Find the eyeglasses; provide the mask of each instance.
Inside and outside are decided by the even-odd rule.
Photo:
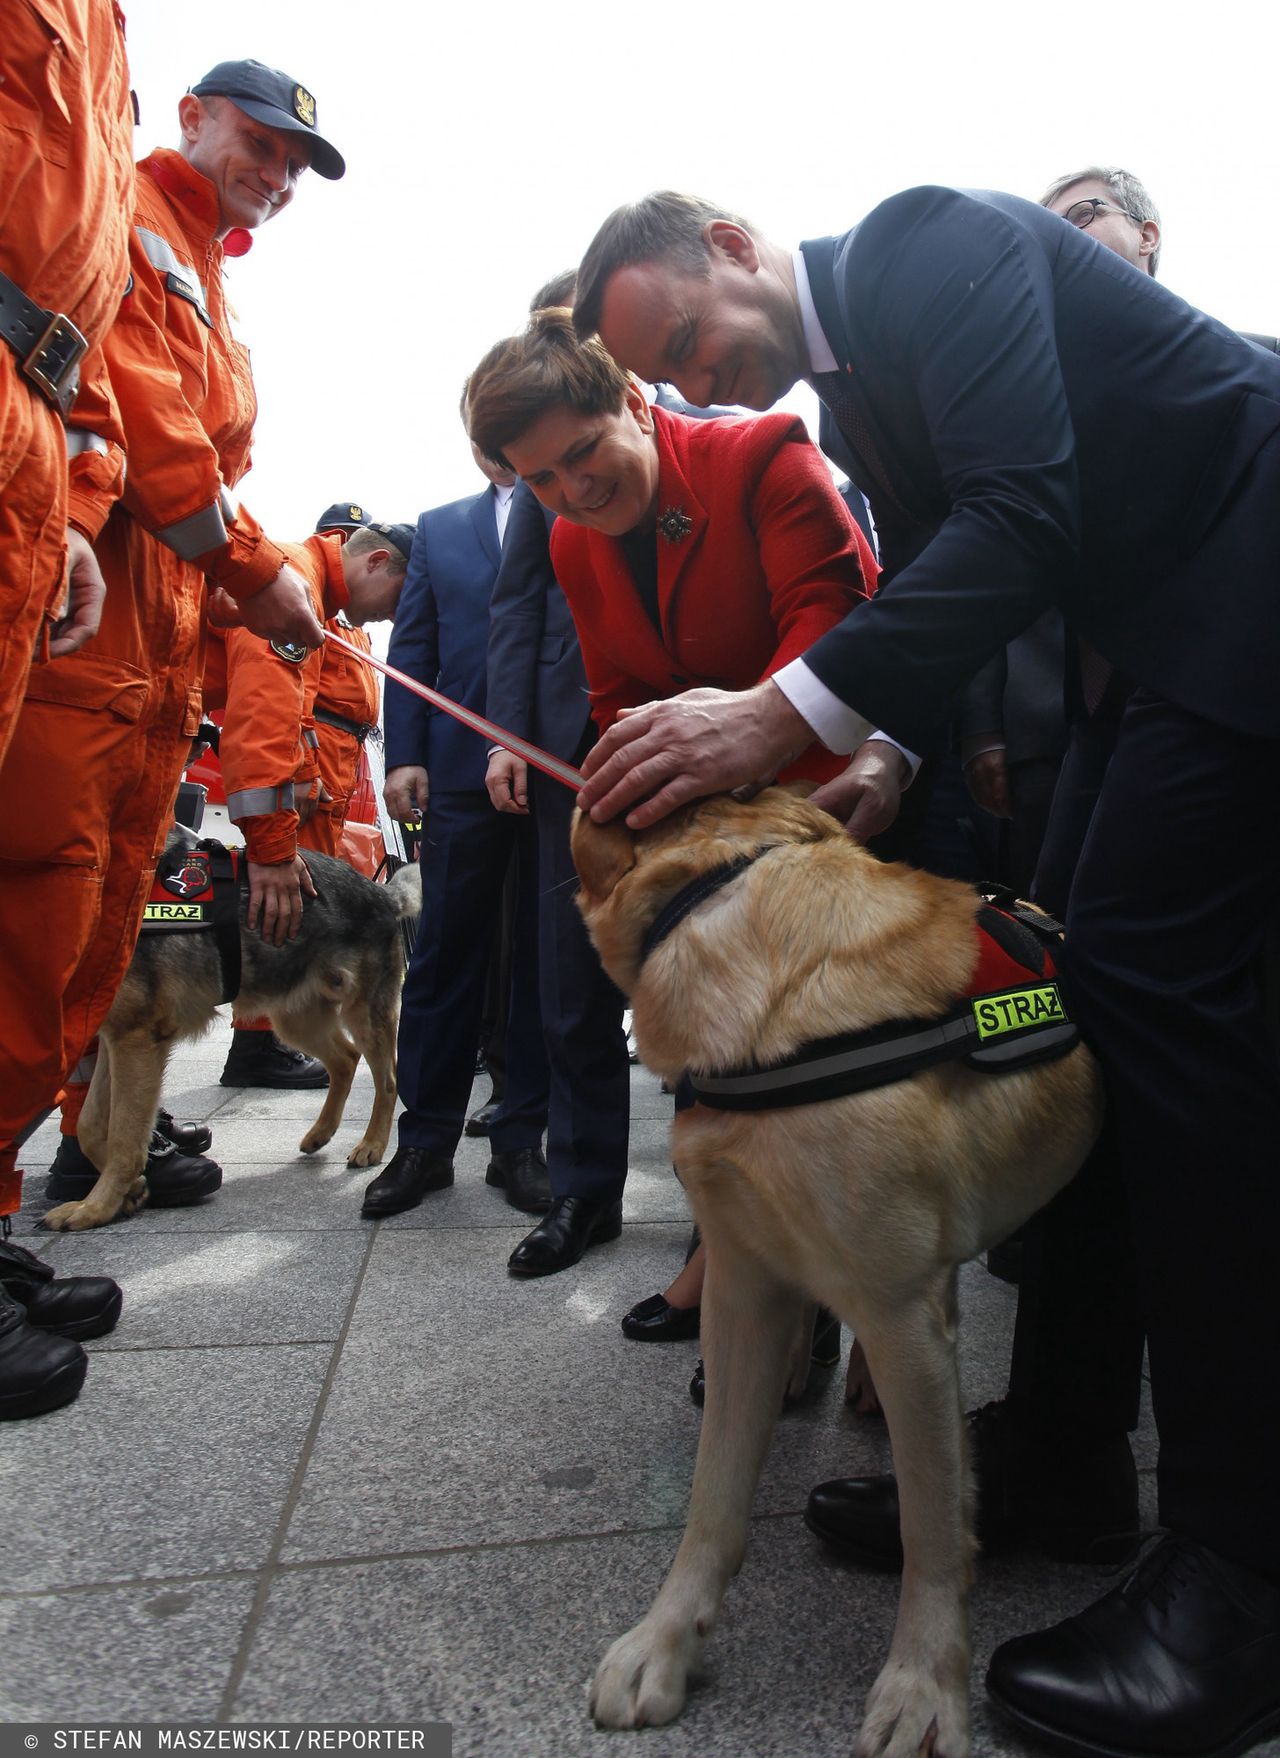
[[[1073,203],[1062,216],[1067,222],[1081,229],[1089,227],[1100,213],[1119,213],[1138,225],[1144,224],[1140,215],[1098,198],[1086,198]]]

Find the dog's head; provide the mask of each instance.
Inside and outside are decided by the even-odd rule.
[[[648,928],[671,898],[700,875],[736,858],[781,844],[814,843],[846,835],[840,825],[790,786],[768,788],[747,803],[725,793],[690,803],[647,829],[632,832],[621,818],[599,825],[579,811],[575,813],[571,838],[572,855],[581,883],[578,905],[610,977],[628,993],[639,968],[641,945]],[[809,784],[796,784],[796,789],[809,790]]]

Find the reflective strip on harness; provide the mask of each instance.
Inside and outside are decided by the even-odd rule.
[[[249,789],[231,793],[227,797],[228,814],[234,822],[250,816],[263,816],[296,809],[293,783],[289,782],[279,787]]]

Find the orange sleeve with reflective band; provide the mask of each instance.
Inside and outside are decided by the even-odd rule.
[[[249,513],[223,500],[223,484],[234,482],[246,463],[255,407],[245,358],[227,329],[221,286],[221,250],[209,237],[202,255],[183,228],[181,204],[173,205],[147,173],[148,160],[140,167],[129,263],[133,284],[103,345],[106,372],[118,409],[128,461],[122,497],[126,509],[147,531],[222,584],[235,597],[244,600],[273,580],[282,564],[282,554]],[[82,499],[78,514],[88,522],[94,516]],[[100,527],[109,508],[98,507]],[[78,404],[72,422],[82,419]]]
[[[225,632],[227,688],[220,756],[230,815],[245,834],[250,860],[273,864],[291,860],[296,852],[297,816],[292,779],[298,766],[303,699],[302,667],[280,657],[265,640],[241,628]]]

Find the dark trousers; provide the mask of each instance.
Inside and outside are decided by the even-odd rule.
[[[531,770],[530,801],[537,832],[539,872],[539,963],[541,1012],[551,1076],[547,1155],[551,1189],[556,1196],[577,1195],[600,1201],[620,1197],[626,1176],[629,1129],[630,1074],[622,1016],[623,998],[602,969],[574,901],[578,883],[570,852],[569,835],[575,794],[562,784]]]
[[[1087,834],[1070,900],[1063,969],[1069,1000],[1103,1064],[1108,1090],[1108,1127],[1078,1180],[1043,1213],[1024,1271],[1010,1392],[1061,1425],[1122,1428],[1131,1420],[1143,1328],[1147,1334],[1153,1403],[1160,1436],[1160,1519],[1248,1566],[1280,1574],[1280,1312],[1271,1283],[1280,1221],[1280,1076],[1266,1028],[1260,980],[1264,937],[1280,891],[1280,830],[1273,810],[1277,742],[1237,735],[1140,691],[1124,715]]]
[[[506,1057],[507,1091],[489,1130],[490,1147],[499,1153],[540,1144],[548,1109],[548,1071],[539,1018],[537,956],[537,846],[530,822],[494,810],[485,791],[431,794],[423,828],[420,859],[423,884],[423,906],[414,952],[404,984],[398,1042],[398,1085],[406,1108],[399,1121],[399,1143],[452,1154],[460,1137],[471,1090],[492,935],[513,850],[519,870]]]

